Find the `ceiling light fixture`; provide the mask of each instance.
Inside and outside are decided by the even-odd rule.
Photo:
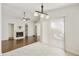
[[[26,12],[24,12],[24,16],[22,17],[23,21],[31,20],[29,19],[31,18],[26,18]]]
[[[39,16],[39,14],[41,18],[44,18],[44,16],[47,20],[49,17],[49,16],[46,12],[45,14],[43,9],[44,7],[42,2],[41,7],[41,11],[35,11],[34,16]]]

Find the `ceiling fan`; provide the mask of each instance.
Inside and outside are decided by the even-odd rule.
[[[41,7],[41,11],[36,11],[34,12],[34,16],[41,16],[39,17],[43,18],[46,17],[44,18],[49,19],[49,15],[46,13],[44,13],[44,8],[43,10],[44,6],[42,2]]]
[[[23,21],[27,21],[31,19],[30,18],[26,18],[26,12],[22,13],[24,14],[22,18]]]

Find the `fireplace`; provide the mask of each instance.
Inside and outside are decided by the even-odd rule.
[[[23,37],[23,32],[16,32],[16,37]]]

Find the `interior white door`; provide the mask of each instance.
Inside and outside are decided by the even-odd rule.
[[[14,36],[14,24],[8,24],[9,26],[9,38],[13,38]]]
[[[52,45],[56,47],[64,49],[64,16],[63,18],[59,18],[54,20],[51,22],[50,23],[51,27],[50,32],[51,30],[50,35],[52,36],[51,39]]]
[[[43,26],[41,28],[42,30],[41,29],[42,33],[41,31],[42,35],[41,38],[42,36],[41,41],[44,43],[46,43],[50,45],[55,46],[55,47],[64,49],[64,18],[57,18],[59,19],[54,19],[49,21],[47,20],[48,21],[43,21],[41,25]]]

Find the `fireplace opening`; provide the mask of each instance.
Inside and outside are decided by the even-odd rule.
[[[16,37],[23,37],[23,32],[16,32]]]

